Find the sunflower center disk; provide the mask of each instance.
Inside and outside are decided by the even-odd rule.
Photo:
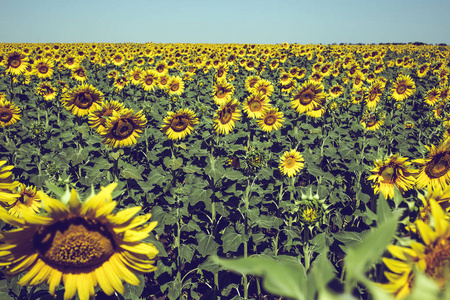
[[[16,68],[20,66],[21,64],[21,60],[17,58],[13,58],[10,63],[10,66],[14,68]]]
[[[425,170],[426,174],[431,178],[438,178],[445,175],[448,171],[450,168],[450,153],[445,152],[439,155],[438,155],[434,158],[426,165]]]
[[[134,127],[132,123],[128,120],[124,119],[125,120],[120,119],[117,124],[117,126],[114,131],[114,133],[115,137],[120,138],[126,138],[132,134],[134,129]]]
[[[81,93],[75,96],[75,105],[83,109],[88,108],[92,105],[93,101],[93,96],[88,93]]]
[[[40,66],[38,69],[39,73],[44,74],[46,74],[48,71],[48,67],[46,66]]]
[[[261,101],[252,101],[249,105],[249,109],[253,112],[257,112],[261,110],[262,106],[263,105],[259,102]]]
[[[446,240],[446,245],[440,245],[434,248],[429,254],[426,259],[426,263],[427,267],[425,273],[436,280],[443,286],[444,286],[448,277],[448,271],[450,267],[450,245],[447,243],[450,241]]]
[[[284,164],[286,168],[291,168],[295,165],[296,161],[293,157],[289,157],[285,160]]]
[[[228,124],[232,118],[232,111],[231,109],[227,107],[222,110],[220,114],[220,122],[223,124]]]
[[[5,123],[10,121],[12,119],[13,115],[10,109],[6,108],[0,108],[0,121],[5,122]]]
[[[57,268],[73,268],[77,270],[99,266],[114,254],[114,247],[113,242],[109,237],[108,232],[98,224],[90,224],[82,219],[72,219],[63,222],[59,222],[48,228],[43,232],[35,237],[35,246],[44,261]]]
[[[174,131],[177,132],[181,132],[185,130],[188,127],[189,123],[189,119],[183,116],[176,116],[171,123],[171,124],[170,128]]]
[[[271,115],[267,115],[264,119],[264,123],[269,126],[270,126],[276,123],[277,119],[274,115],[270,114]]]
[[[309,104],[313,101],[314,97],[314,93],[310,90],[308,89],[300,95],[299,102],[304,106]]]
[[[399,84],[396,90],[396,91],[398,94],[402,94],[406,92],[407,88],[405,84],[403,83],[401,84]]]
[[[390,166],[388,166],[382,171],[381,176],[384,179],[383,182],[388,183],[394,183],[395,171],[394,167]]]
[[[171,91],[175,92],[179,90],[179,85],[180,84],[176,83],[172,85],[171,86]]]

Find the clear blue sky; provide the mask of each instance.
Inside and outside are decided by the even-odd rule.
[[[246,0],[191,0],[80,0],[76,1],[58,0],[1,0],[0,35],[0,42],[133,42],[180,43],[247,43],[272,44],[285,42],[305,44],[358,43],[403,42],[450,43],[450,0],[376,0],[372,1],[360,0]]]

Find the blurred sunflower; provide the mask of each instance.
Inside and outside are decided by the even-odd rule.
[[[2,127],[6,127],[14,124],[18,122],[21,118],[21,110],[20,108],[15,106],[12,102],[8,101],[4,98],[0,98],[0,126]]]
[[[124,87],[128,85],[129,83],[128,77],[125,75],[120,75],[116,77],[113,84],[114,87],[116,92],[121,91]]]
[[[386,113],[374,112],[366,111],[362,118],[361,123],[363,127],[367,130],[372,131],[374,131],[378,129],[384,124],[385,114]]]
[[[371,170],[373,174],[367,178],[374,182],[373,188],[376,195],[381,191],[385,199],[392,198],[394,197],[394,185],[402,193],[413,188],[415,183],[415,177],[418,171],[410,167],[411,163],[407,161],[408,157],[400,157],[399,154],[392,155],[385,160],[378,160],[374,161],[375,168]]]
[[[166,62],[163,60],[159,61],[158,61],[155,66],[155,70],[158,74],[158,76],[162,76],[167,74],[169,69]]]
[[[384,85],[381,81],[375,80],[368,89],[367,91],[366,104],[369,109],[374,109],[377,105],[380,100],[382,95],[384,91]]]
[[[270,101],[268,97],[262,94],[252,94],[246,98],[243,104],[243,109],[247,114],[248,118],[261,118],[270,108]]]
[[[65,108],[70,111],[74,115],[81,117],[87,115],[91,112],[100,108],[101,103],[103,100],[103,93],[98,90],[93,86],[89,84],[83,84],[75,88],[66,92],[61,100]]]
[[[129,78],[130,78],[130,82],[134,85],[141,85],[141,81],[143,73],[143,71],[140,67],[136,66],[134,66],[133,69],[128,72]]]
[[[420,189],[430,186],[435,190],[439,190],[443,189],[447,186],[450,181],[450,140],[444,140],[439,143],[438,148],[434,145],[429,146],[425,145],[429,152],[427,158],[416,159],[412,161],[412,162],[421,167],[420,172],[417,177],[416,184],[417,188]]]
[[[177,113],[169,111],[167,116],[163,120],[164,124],[162,126],[161,130],[167,135],[169,139],[174,140],[181,139],[190,134],[193,130],[195,125],[199,124],[199,121],[195,114],[192,110],[185,108],[187,109],[181,109],[176,112]]]
[[[353,89],[357,89],[361,87],[363,85],[365,78],[364,74],[360,71],[357,71],[355,75],[353,77],[352,81],[353,85]]]
[[[169,82],[168,85],[168,92],[169,96],[180,96],[184,91],[184,83],[181,77],[177,76],[173,76],[175,77],[171,77]]]
[[[224,80],[219,80],[213,87],[213,91],[212,95],[214,96],[214,102],[218,105],[223,105],[227,102],[230,101],[234,93],[235,89],[233,85],[229,83]]]
[[[227,75],[229,71],[229,67],[227,65],[223,64],[218,67],[218,68],[215,75],[215,81],[226,79]]]
[[[158,75],[156,72],[156,71],[149,69],[150,70],[145,70],[142,74],[140,83],[145,91],[152,91],[158,84]]]
[[[63,59],[64,67],[71,70],[77,67],[79,63],[79,61],[77,57],[75,55],[71,54],[67,54]]]
[[[54,72],[54,64],[51,60],[43,58],[42,59],[36,60],[33,65],[34,74],[39,78],[42,79],[46,79],[51,78]]]
[[[87,77],[85,68],[82,66],[76,66],[76,67],[72,69],[72,78],[80,82],[82,82],[86,81]]]
[[[124,109],[124,105],[118,101],[108,101],[103,103],[102,101],[101,106],[89,113],[88,118],[88,122],[90,127],[96,130],[97,133],[101,133],[106,129],[105,127],[107,118],[111,117],[114,111],[119,112]]]
[[[309,111],[313,109],[319,105],[319,103],[322,103],[322,100],[326,99],[326,95],[324,92],[324,86],[320,83],[312,81],[307,81],[293,93],[293,97],[291,99],[291,107],[296,110],[299,114]]]
[[[433,106],[439,101],[440,97],[440,91],[439,89],[435,87],[428,91],[427,91],[424,102],[428,104],[429,106]]]
[[[120,52],[115,52],[110,58],[111,61],[114,65],[119,66],[123,65],[124,64],[126,59],[124,55]]]
[[[326,106],[327,102],[326,98],[322,98],[324,99],[321,99],[317,106],[316,106],[310,110],[305,112],[306,115],[315,118],[320,118],[326,111]],[[338,105],[336,104],[338,103],[334,102],[333,101],[333,106]]]
[[[278,112],[278,108],[270,108],[267,112],[262,115],[257,121],[257,123],[263,131],[270,132],[273,130],[277,130],[280,129],[284,120],[283,112],[279,111]]]
[[[262,79],[261,77],[254,75],[250,75],[252,76],[248,76],[245,81],[245,87],[248,92],[253,94],[254,93],[255,93],[254,89],[255,85],[258,81]]]
[[[23,74],[26,70],[28,65],[29,59],[28,57],[23,54],[19,52],[12,52],[7,55],[5,67],[6,67],[6,72],[11,75],[18,75]]]
[[[156,226],[156,222],[147,223],[152,214],[133,217],[142,207],[137,206],[112,214],[118,202],[112,200],[112,192],[118,183],[113,183],[104,188],[98,193],[93,195],[83,203],[79,199],[77,192],[73,190],[65,195],[62,201],[53,199],[40,191],[36,194],[41,200],[47,215],[35,215],[24,209],[22,219],[8,214],[5,209],[0,208],[0,216],[3,221],[19,228],[3,232],[1,237],[0,254],[0,261],[5,273],[12,276],[27,272],[18,282],[19,285],[32,286],[48,283],[50,294],[55,295],[55,288],[62,282],[64,286],[64,299],[72,299],[78,291],[79,300],[87,300],[94,295],[97,284],[108,296],[116,292],[124,294],[123,280],[132,285],[139,285],[139,280],[134,274],[155,271],[155,257],[159,253],[154,245],[142,242]]]
[[[339,97],[344,92],[344,88],[340,85],[338,84],[336,84],[330,88],[328,94],[328,95],[331,99]]]
[[[165,75],[159,75],[157,83],[158,87],[163,90],[167,90],[169,85],[170,80],[170,76],[167,74],[163,74]]]
[[[416,88],[415,84],[413,80],[410,76],[400,75],[397,79],[392,88],[391,87],[392,98],[393,98],[397,101],[402,101],[406,99],[412,95],[415,92]]]
[[[418,77],[421,78],[425,77],[429,70],[430,66],[428,63],[425,63],[418,66],[417,73],[416,71]]]
[[[212,121],[214,122],[213,126],[217,133],[227,135],[232,131],[235,126],[235,124],[241,116],[239,108],[238,110],[239,102],[235,99],[229,101],[218,109]]]
[[[36,89],[36,94],[42,96],[43,96],[44,100],[48,101],[52,100],[57,97],[58,92],[56,88],[52,86],[53,85],[49,82],[43,81],[45,82],[41,82]]]
[[[287,175],[288,177],[292,177],[296,175],[298,172],[304,168],[304,161],[303,157],[300,152],[294,149],[289,150],[291,151],[287,151],[281,156],[279,165],[279,169],[283,175]]]
[[[13,176],[12,169],[15,167],[12,165],[6,165],[7,161],[5,160],[0,160],[0,203],[5,206],[7,206],[15,202],[20,195],[15,192],[16,188],[21,184],[17,181],[13,181]]]
[[[121,148],[130,146],[137,143],[136,138],[140,138],[139,134],[141,134],[146,125],[147,121],[141,110],[135,114],[132,109],[123,108],[120,111],[112,110],[112,116],[107,119],[104,127],[105,129],[100,133],[104,138],[103,143],[107,144],[111,147],[116,148]]]
[[[265,79],[260,79],[254,86],[254,93],[256,93],[264,95],[268,97],[269,97],[273,94],[274,90],[274,88],[273,84],[269,81]]]
[[[449,254],[450,226],[448,218],[446,218],[444,211],[434,199],[429,199],[432,221],[428,224],[418,218],[414,224],[422,241],[412,241],[409,246],[389,245],[387,249],[393,258],[382,258],[383,262],[390,271],[385,271],[384,274],[389,283],[379,284],[383,289],[392,294],[398,299],[403,299],[409,294],[414,284],[414,270],[417,269],[423,272],[428,277],[432,279],[442,287],[448,282]]]
[[[7,206],[9,214],[18,217],[22,217],[23,215],[22,211],[27,210],[33,214],[38,213],[41,207],[41,199],[37,196],[36,191],[36,186],[27,186],[21,183],[17,188],[15,192],[19,197],[15,199],[15,202],[10,202],[8,206]]]

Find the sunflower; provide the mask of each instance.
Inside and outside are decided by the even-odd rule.
[[[306,115],[315,118],[320,118],[326,111],[326,106],[327,102],[326,97],[319,102],[317,106],[316,106],[311,110],[305,112]],[[336,105],[338,104],[334,104],[334,106]],[[335,103],[337,102],[332,102]]]
[[[428,91],[427,91],[424,102],[428,104],[430,106],[432,106],[436,104],[440,98],[440,91],[439,89],[435,87]]]
[[[353,85],[353,89],[357,89],[361,87],[364,82],[365,78],[365,76],[361,71],[357,71],[355,75],[352,80]]]
[[[9,208],[8,212],[12,215],[20,218],[23,214],[22,213],[23,210],[28,210],[32,213],[38,213],[41,207],[41,199],[37,196],[36,191],[36,186],[27,186],[21,183],[18,187],[16,193],[18,197],[15,202],[10,203],[7,208]]]
[[[365,91],[367,91],[363,88],[360,89],[352,91],[352,95],[351,102],[353,104],[358,104],[365,99]],[[376,107],[376,102],[375,105],[374,107]]]
[[[100,133],[104,138],[103,143],[108,145],[114,148],[118,148],[127,147],[137,143],[136,138],[139,138],[147,122],[147,121],[141,110],[135,114],[134,114],[132,109],[123,108],[120,111],[112,110],[112,115],[106,121],[104,127],[105,129]]]
[[[270,132],[273,130],[277,130],[280,129],[284,120],[283,112],[279,112],[277,108],[270,108],[267,112],[263,114],[261,118],[257,120],[257,123],[263,131]]]
[[[169,69],[166,62],[162,60],[155,65],[155,70],[158,74],[160,76],[166,75],[167,74]]]
[[[288,177],[292,177],[296,175],[300,170],[304,168],[304,160],[301,154],[297,150],[293,149],[289,150],[291,151],[287,151],[281,156],[280,160],[279,169],[283,175],[288,175]]]
[[[417,75],[420,79],[421,78],[425,77],[428,72],[430,68],[430,65],[427,63],[423,63],[425,64],[421,64],[418,68],[417,71]]]
[[[72,78],[76,79],[78,81],[82,82],[86,81],[87,77],[85,68],[82,66],[78,66],[72,69]]]
[[[5,68],[6,66],[6,72],[11,75],[18,75],[22,74],[26,71],[28,64],[29,58],[23,54],[18,52],[12,52],[7,55]]]
[[[110,58],[112,63],[117,66],[120,66],[124,64],[126,59],[124,55],[122,53],[118,52],[117,52]]]
[[[140,83],[145,91],[152,91],[158,84],[158,75],[156,71],[149,69],[151,70],[146,70],[142,72]]]
[[[21,118],[21,110],[20,108],[15,106],[12,102],[8,101],[4,98],[0,100],[0,126],[2,127],[6,127],[14,124],[18,122]]]
[[[12,169],[15,167],[12,165],[4,165],[8,162],[5,160],[1,160],[0,163],[0,204],[7,206],[15,202],[19,195],[14,190],[21,184],[17,181],[13,181],[13,176]]]
[[[181,109],[176,112],[168,112],[168,116],[165,117],[163,121],[164,123],[162,126],[161,130],[166,133],[170,140],[174,140],[181,139],[190,134],[193,130],[195,125],[198,125],[199,121],[195,114],[192,110],[185,108],[187,109]]]
[[[141,81],[143,73],[143,71],[140,67],[136,66],[134,66],[133,69],[128,72],[129,78],[130,78],[130,82],[134,85],[141,85]]]
[[[251,95],[247,97],[243,104],[243,108],[249,118],[261,118],[270,108],[270,101],[268,97],[262,94],[251,94]]]
[[[398,153],[397,155],[392,155],[384,161],[378,160],[374,161],[375,168],[370,171],[374,174],[368,177],[368,180],[373,180],[374,184],[373,186],[375,194],[381,192],[386,199],[394,197],[394,186],[398,188],[401,193],[402,193],[413,188],[415,183],[415,177],[418,172],[417,170],[410,168],[411,163],[407,161],[408,157],[400,157]]]
[[[420,172],[417,177],[416,184],[417,188],[421,189],[430,186],[435,190],[443,189],[447,186],[450,181],[450,140],[445,140],[440,143],[437,148],[434,144],[430,146],[425,145],[429,152],[428,157],[414,160],[412,162],[421,167]]]
[[[375,80],[377,81],[373,82],[369,89],[367,91],[366,104],[369,109],[374,109],[377,105],[380,100],[384,90],[384,85],[381,81]]]
[[[112,116],[113,111],[119,112],[124,109],[124,105],[117,101],[110,101],[108,102],[102,102],[100,107],[93,111],[89,113],[88,120],[89,126],[94,129],[96,129],[96,132],[99,133],[103,132],[105,129],[106,121],[108,117]]]
[[[238,121],[241,115],[239,108],[238,110],[239,102],[235,99],[229,101],[218,109],[212,121],[214,122],[213,126],[217,133],[227,135],[232,131],[235,126],[236,121]]]
[[[273,94],[274,90],[273,84],[269,81],[265,79],[260,79],[254,86],[254,93],[256,93],[264,95],[268,97],[269,97]]]
[[[185,84],[184,83],[181,77],[177,76],[173,76],[175,77],[171,77],[169,82],[168,85],[168,92],[169,96],[180,96],[184,91]]]
[[[378,113],[367,111],[366,111],[361,121],[362,126],[367,130],[372,131],[374,131],[378,129],[384,124],[385,114],[383,113]]]
[[[79,65],[79,60],[75,55],[71,54],[67,54],[63,60],[64,66],[66,68],[71,70],[75,68]]]
[[[331,99],[339,97],[344,92],[344,88],[340,85],[338,84],[336,84],[330,88],[328,94],[328,95]]]
[[[168,88],[170,80],[170,76],[167,74],[163,74],[165,75],[159,75],[157,84],[160,89],[165,90]]]
[[[322,100],[326,99],[326,95],[324,92],[324,88],[323,84],[317,82],[311,81],[306,81],[300,88],[294,92],[293,96],[291,99],[291,107],[296,110],[299,114],[309,111],[313,109],[319,105],[319,103],[322,103]]]
[[[49,287],[49,293],[55,296],[55,288],[62,282],[64,286],[64,299],[72,299],[78,291],[79,300],[87,300],[94,295],[97,284],[108,296],[116,292],[123,294],[124,290],[122,280],[133,285],[139,285],[139,279],[133,274],[155,271],[154,260],[158,252],[154,245],[142,242],[156,226],[156,222],[147,223],[152,214],[133,217],[142,207],[132,207],[113,214],[117,202],[112,200],[112,193],[118,183],[112,183],[82,203],[75,190],[67,193],[61,201],[51,198],[39,190],[37,194],[47,215],[35,215],[24,209],[22,219],[8,214],[5,209],[0,208],[0,216],[3,221],[19,228],[3,232],[1,237],[0,254],[0,261],[5,273],[12,276],[27,272],[18,282],[19,285],[39,285],[45,282]]]
[[[262,79],[261,77],[254,75],[247,77],[247,79],[245,81],[245,87],[248,92],[253,94],[254,92],[255,94],[255,85],[258,81]]]
[[[427,276],[443,287],[448,281],[448,272],[450,256],[449,246],[450,234],[450,225],[449,221],[440,205],[433,199],[429,199],[432,222],[427,224],[419,218],[414,224],[422,241],[412,241],[409,246],[389,245],[387,249],[393,258],[382,258],[383,262],[389,270],[383,273],[389,282],[384,284],[379,284],[382,288],[392,294],[398,299],[404,299],[410,292],[411,288],[414,284],[414,270],[417,269],[421,271]]]
[[[115,91],[117,92],[122,90],[124,87],[128,85],[129,81],[127,76],[125,75],[120,75],[115,78],[113,85],[115,87]]]
[[[65,93],[61,100],[63,104],[66,109],[72,112],[72,114],[81,117],[87,115],[91,112],[95,110],[100,108],[100,105],[103,100],[103,93],[98,90],[93,86],[89,84],[83,84]]]
[[[36,94],[39,95],[43,96],[44,100],[48,101],[52,100],[57,97],[58,92],[56,88],[52,86],[50,82],[41,82],[36,89]]]
[[[410,76],[400,75],[397,79],[392,88],[391,89],[392,97],[397,101],[402,101],[406,99],[412,95],[415,91],[416,87],[414,82],[412,78]]]
[[[229,83],[224,80],[219,80],[213,87],[213,91],[212,95],[214,96],[214,102],[218,105],[223,105],[227,102],[230,101],[234,93],[235,89],[233,85]]]
[[[51,60],[43,58],[42,59],[36,60],[33,65],[34,74],[37,75],[38,78],[42,79],[46,79],[51,78],[54,72],[54,64]]]

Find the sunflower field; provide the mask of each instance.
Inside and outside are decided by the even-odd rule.
[[[0,44],[0,268],[0,299],[282,299],[450,299],[450,91],[449,46],[402,44],[354,45],[154,44],[48,44]]]

